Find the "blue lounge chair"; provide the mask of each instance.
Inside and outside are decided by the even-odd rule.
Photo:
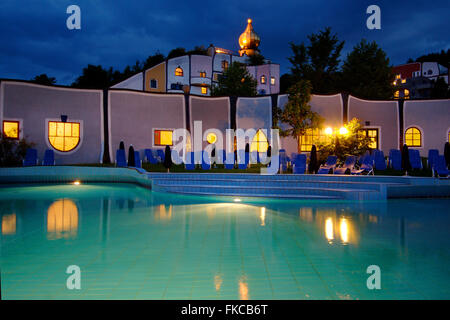
[[[443,155],[439,155],[433,165],[434,165],[433,170],[433,176],[440,177],[448,177],[449,175],[449,171],[446,165],[445,157]]]
[[[401,151],[397,149],[391,149],[389,153],[389,167],[395,170],[401,171],[402,169],[402,160]]]
[[[295,157],[292,158],[292,165],[293,173],[296,174],[305,174],[306,168],[306,162],[307,158],[305,154],[296,154]]]
[[[334,174],[346,174],[347,172],[349,173],[354,169],[356,162],[356,157],[354,156],[348,156],[346,159],[344,164],[340,167],[335,168],[334,170]]]
[[[413,169],[422,169],[422,164],[419,150],[413,149],[409,149],[409,155],[411,167]]]
[[[428,161],[427,159],[428,164],[428,168],[432,169],[434,165],[434,164],[439,156],[439,150],[435,149],[430,149],[428,153]]]
[[[140,152],[138,151],[136,151],[134,152],[135,156],[135,167],[138,168],[142,168],[142,162],[140,158]]]
[[[155,157],[152,149],[145,149],[145,157],[146,157],[148,162],[152,164],[156,164],[158,163],[158,159]]]
[[[373,161],[371,156],[370,155],[366,155],[362,160],[361,164],[359,168],[360,169],[355,169],[351,170],[351,174],[356,175],[367,174],[367,175],[371,174],[374,175],[373,165]]]
[[[245,150],[238,150],[237,153],[238,170],[239,169],[243,170],[247,169],[249,162],[249,156],[248,158],[249,153],[245,152]]]
[[[211,168],[211,159],[209,153],[205,151],[203,151],[202,154],[202,162],[201,166],[203,170],[210,170]]]
[[[116,166],[119,167],[127,167],[127,164],[125,150],[123,149],[117,149],[116,154]]]
[[[193,170],[195,169],[195,165],[194,152],[187,152],[186,155],[186,160],[188,160],[188,159],[190,160],[185,162],[185,166],[186,170]]]
[[[156,151],[157,153],[157,157],[160,163],[163,163],[165,159],[165,154],[164,150],[160,149],[158,149]]]
[[[285,149],[280,149],[279,152],[279,159],[280,171],[283,172],[287,171],[288,163],[290,159],[289,158],[286,153]]]
[[[387,167],[383,151],[379,150],[375,150],[374,153],[374,168],[378,170],[386,170]]]
[[[47,149],[44,154],[43,166],[51,166],[55,165],[54,152],[53,150],[49,149]]]
[[[37,151],[37,150],[33,148],[28,148],[30,149],[27,149],[25,158],[23,161],[23,166],[35,166],[38,164]]]
[[[318,172],[318,174],[326,174],[333,173],[334,170],[336,166],[337,160],[337,156],[328,156],[327,160],[325,164],[320,166]]]
[[[228,153],[226,156],[224,163],[225,169],[230,170],[234,169],[235,161],[235,157],[234,153]]]

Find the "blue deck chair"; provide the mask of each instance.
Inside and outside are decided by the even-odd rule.
[[[422,164],[419,150],[413,149],[409,149],[409,156],[412,170],[413,169],[420,169],[422,168]]]
[[[164,150],[160,149],[155,150],[157,151],[157,158],[159,158],[159,162],[162,163],[164,162],[165,158],[165,154]]]
[[[234,152],[227,154],[224,163],[225,169],[230,170],[234,169],[235,161],[235,156]]]
[[[353,170],[356,163],[356,156],[348,156],[345,161],[343,165],[334,169],[334,174],[346,174],[347,172],[351,172],[351,170]]]
[[[119,167],[127,167],[127,164],[125,150],[123,149],[117,149],[116,154],[116,166]]]
[[[249,153],[245,152],[245,150],[238,150],[237,153],[238,170],[239,169],[243,170],[247,169],[249,162],[249,156],[248,158]]]
[[[203,151],[202,154],[202,162],[201,166],[203,170],[210,170],[211,168],[211,159],[209,153],[205,151]]]
[[[28,148],[30,149],[27,149],[25,158],[23,161],[23,166],[35,166],[38,164],[37,151],[37,150],[33,148]]]
[[[374,175],[373,165],[373,161],[371,156],[370,155],[366,155],[362,160],[361,164],[359,168],[360,169],[355,169],[351,170],[351,174],[356,175],[367,174],[367,175],[371,174]]]
[[[142,162],[140,158],[140,152],[138,151],[136,151],[134,152],[135,156],[135,167],[138,168],[142,168]]]
[[[279,164],[281,171],[282,172],[288,171],[287,170],[289,159],[286,153],[285,149],[280,149],[279,152]]]
[[[305,174],[306,168],[306,164],[307,158],[305,154],[296,154],[296,155],[292,157],[292,165],[293,173],[296,174]]]
[[[321,174],[328,174],[331,172],[332,174],[336,166],[337,160],[337,156],[335,156],[331,155],[333,156],[328,156],[327,160],[325,164],[320,166],[318,172],[316,173]]]
[[[401,151],[397,149],[391,149],[389,153],[389,167],[395,170],[401,171],[402,169],[402,162]]]
[[[157,164],[158,162],[158,160],[155,156],[152,149],[145,149],[145,157],[149,163],[153,164]]]
[[[428,168],[432,169],[434,165],[434,164],[439,156],[439,150],[435,149],[430,149],[428,153],[428,158],[427,162],[428,164]]]
[[[378,170],[386,170],[387,168],[385,159],[383,151],[379,150],[375,150],[374,153],[374,168]]]
[[[448,177],[449,175],[449,171],[446,165],[445,157],[443,155],[439,155],[435,161],[433,165],[434,165],[433,170],[433,176],[440,177]]]
[[[43,166],[55,166],[54,151],[50,149],[47,149],[44,154]]]
[[[195,169],[195,165],[194,152],[187,152],[185,158],[186,156],[186,160],[190,159],[189,164],[187,160],[185,163],[185,166],[186,170],[193,170]]]

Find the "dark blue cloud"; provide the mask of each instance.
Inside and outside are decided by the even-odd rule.
[[[246,19],[251,16],[256,31],[262,39],[260,48],[264,56],[281,65],[282,74],[290,69],[287,59],[290,55],[289,42],[305,42],[307,35],[329,26],[345,43],[342,59],[362,37],[375,41],[387,52],[392,64],[404,63],[409,57],[414,58],[423,54],[450,48],[448,33],[450,21],[446,16],[450,8],[448,0],[424,1],[415,0],[405,1],[351,1],[347,0],[333,1],[278,1],[270,0],[248,1],[231,0],[223,1],[153,1],[46,0],[28,1],[2,0],[0,4],[0,77],[9,78],[29,79],[38,74],[45,73],[56,77],[59,84],[70,84],[88,63],[121,69],[158,51],[167,54],[170,49],[180,46],[190,49],[197,45],[207,46],[211,43],[221,47],[238,50],[237,39],[246,26]],[[81,31],[69,31],[66,27],[66,7],[74,3],[81,7],[82,27]],[[381,7],[382,30],[371,30],[366,29],[366,9],[371,3]]]

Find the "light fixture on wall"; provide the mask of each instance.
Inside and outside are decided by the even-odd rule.
[[[67,122],[68,116],[66,115],[62,115],[60,116],[61,118],[61,122]]]

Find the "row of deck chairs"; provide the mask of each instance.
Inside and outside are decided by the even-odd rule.
[[[25,158],[23,161],[23,165],[24,167],[29,166],[35,166],[39,165],[39,162],[37,150],[33,148],[29,148],[26,152]],[[44,166],[52,166],[56,164],[54,155],[54,151],[50,149],[47,149],[44,154],[44,157],[41,163]]]

